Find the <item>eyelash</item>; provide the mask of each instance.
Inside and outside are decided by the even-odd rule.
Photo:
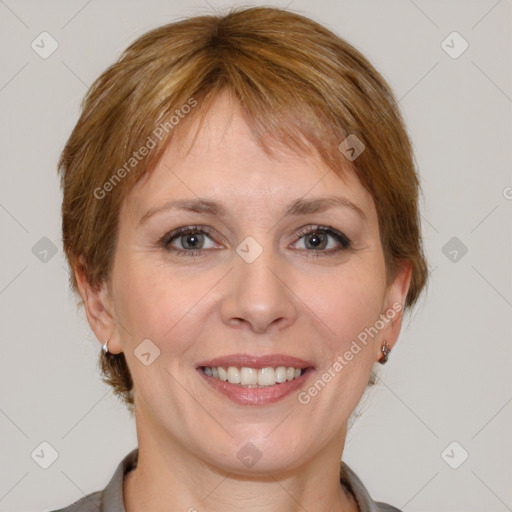
[[[346,235],[326,226],[314,225],[305,228],[295,233],[296,238],[294,243],[298,242],[301,238],[309,234],[320,232],[327,234],[336,240],[342,246],[339,248],[327,250],[313,250],[304,249],[304,251],[311,254],[307,257],[332,256],[341,251],[351,248],[352,242]],[[168,251],[173,251],[179,256],[185,256],[189,257],[204,256],[207,249],[193,250],[184,250],[173,248],[168,248],[171,242],[181,236],[188,234],[207,234],[211,239],[212,233],[208,228],[201,226],[186,226],[165,234],[159,241],[159,244]]]

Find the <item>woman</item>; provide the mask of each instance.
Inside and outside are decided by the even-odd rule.
[[[326,29],[305,17],[273,7],[233,10],[226,15],[191,18],[153,30],[139,38],[90,88],[79,120],[64,149],[59,165],[64,195],[62,208],[64,249],[72,270],[71,286],[81,297],[90,326],[103,346],[100,358],[104,378],[135,415],[139,446],[124,458],[107,486],[61,511],[268,510],[390,511],[399,509],[374,501],[356,474],[341,460],[350,417],[367,386],[373,384],[375,362],[385,363],[398,337],[404,311],[415,303],[426,281],[427,270],[419,236],[418,185],[410,143],[394,97],[384,79],[358,51]]]

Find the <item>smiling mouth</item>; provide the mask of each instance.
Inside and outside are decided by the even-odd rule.
[[[200,366],[199,369],[207,376],[222,382],[227,382],[245,388],[266,388],[278,384],[282,384],[300,378],[307,370],[306,368],[284,367],[286,366],[256,368],[248,367],[236,367],[232,366],[226,367],[220,366],[216,367]]]

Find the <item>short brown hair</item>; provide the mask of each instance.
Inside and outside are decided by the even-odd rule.
[[[256,140],[267,153],[280,144],[305,152],[316,150],[326,164],[340,176],[343,168],[352,168],[372,196],[376,206],[388,281],[392,281],[401,261],[409,261],[412,266],[411,283],[404,306],[408,308],[414,304],[426,282],[427,264],[422,250],[418,204],[419,185],[410,141],[396,101],[388,84],[361,53],[348,43],[317,23],[301,15],[275,7],[232,8],[226,15],[206,15],[185,19],[147,32],[128,47],[117,61],[94,82],[83,101],[81,115],[60,157],[59,169],[63,191],[62,216],[63,246],[71,269],[70,286],[79,295],[74,270],[80,268],[94,289],[109,281],[116,244],[119,213],[122,202],[134,185],[153,168],[173,135],[184,128],[189,120],[200,113],[203,118],[220,92],[227,90],[239,101]],[[116,355],[99,355],[104,379],[133,411],[132,379],[123,353]],[[353,161],[338,147],[351,134],[364,144],[364,151]]]

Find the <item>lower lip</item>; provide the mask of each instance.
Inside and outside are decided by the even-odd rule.
[[[292,393],[304,384],[314,369],[309,368],[299,377],[289,381],[271,386],[259,388],[249,388],[216,379],[207,375],[199,367],[197,370],[210,386],[226,396],[234,402],[241,405],[249,405],[254,406],[272,404],[284,398]]]

